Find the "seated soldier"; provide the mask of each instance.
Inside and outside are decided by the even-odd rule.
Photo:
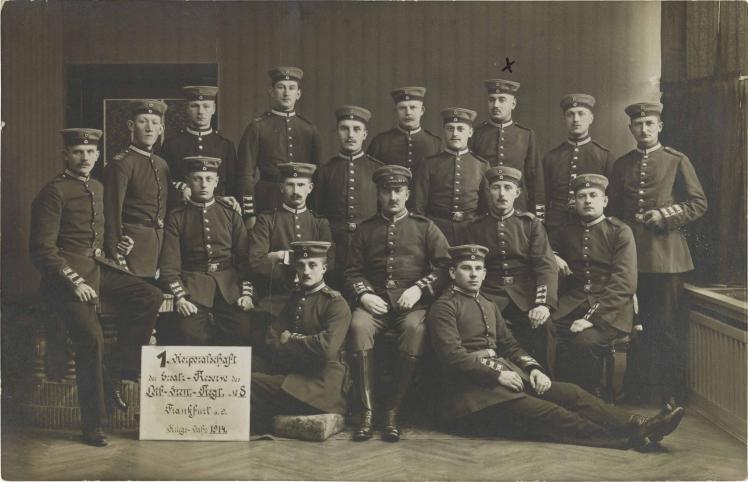
[[[253,307],[253,289],[247,274],[248,235],[240,214],[215,201],[214,190],[218,183],[218,170],[221,160],[217,158],[193,156],[184,159],[189,173],[186,180],[191,192],[189,203],[171,210],[166,222],[164,243],[160,259],[160,280],[164,288],[174,296],[175,311],[179,314],[178,339],[188,345],[224,344],[237,345],[252,344],[253,335],[249,312]],[[215,320],[211,324],[211,312]]]
[[[351,313],[347,303],[340,293],[326,286],[323,276],[327,270],[327,255],[331,242],[291,242],[294,267],[299,280],[299,288],[292,292],[287,304],[268,329],[264,348],[253,350],[251,396],[252,430],[257,433],[268,430],[274,415],[305,415],[325,413],[344,414],[346,408],[343,388],[346,370],[343,351],[345,339],[351,322]]]
[[[569,276],[560,297],[558,310],[553,315],[557,336],[557,376],[559,380],[571,381],[592,392],[600,383],[602,350],[614,340],[632,331],[633,311],[633,299],[637,286],[637,255],[635,241],[632,231],[626,224],[613,217],[606,217],[603,213],[608,201],[605,191],[609,180],[601,174],[582,174],[572,181],[577,219],[551,233],[551,242],[564,267],[562,273]]]
[[[42,293],[52,307],[60,313],[75,347],[76,381],[84,443],[96,446],[106,446],[107,441],[102,428],[106,418],[107,402],[124,411],[128,408],[118,391],[118,367],[136,377],[139,372],[141,346],[148,344],[162,299],[159,289],[132,275],[115,261],[103,256],[104,229],[103,185],[89,175],[99,157],[98,146],[102,131],[93,129],[66,129],[61,132],[65,142],[64,157],[67,168],[42,189],[32,203],[30,238],[30,253],[33,263],[42,274]],[[103,365],[103,334],[97,311],[100,295],[107,296],[119,309],[116,359],[119,367],[111,366],[109,371]],[[129,253],[128,247],[117,246],[122,254]]]
[[[287,301],[289,294],[294,288],[295,271],[291,265],[290,243],[304,241],[321,241],[330,242],[332,238],[329,223],[326,219],[307,208],[306,199],[315,187],[311,179],[317,167],[313,164],[291,163],[278,164],[280,180],[279,187],[283,201],[280,207],[260,214],[250,234],[249,263],[261,308],[276,317]],[[334,248],[328,251],[328,268],[332,269],[334,262]]]
[[[478,245],[463,245],[450,248],[452,259],[450,275],[454,283],[430,308],[427,318],[431,341],[442,369],[442,389],[438,403],[439,416],[452,428],[459,429],[478,427],[491,430],[506,426],[521,429],[522,436],[537,436],[557,442],[614,448],[643,448],[648,441],[658,441],[675,430],[686,412],[680,406],[651,418],[630,414],[589,394],[574,384],[551,381],[541,366],[520,347],[507,328],[497,306],[481,294],[480,289],[486,274],[484,263],[488,248]]]

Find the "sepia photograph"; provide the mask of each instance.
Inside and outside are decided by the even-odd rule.
[[[743,480],[748,479],[748,1],[496,1],[6,0],[0,3],[1,122],[0,163],[0,476],[5,480]]]

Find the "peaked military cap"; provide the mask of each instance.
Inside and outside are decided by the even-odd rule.
[[[561,99],[560,104],[562,111],[566,112],[565,111],[570,108],[577,107],[585,107],[591,110],[593,109],[596,101],[595,97],[591,95],[582,93],[577,93],[575,94],[568,94]]]
[[[218,92],[218,87],[214,86],[186,86],[182,88],[187,100],[215,100]]]
[[[352,120],[358,120],[367,125],[372,115],[370,111],[362,107],[353,105],[344,105],[337,108],[335,112],[336,119],[339,121],[347,119]]]
[[[600,189],[604,193],[609,183],[608,179],[606,176],[599,174],[580,174],[571,182],[571,187],[575,192],[584,188],[594,187]]]
[[[464,260],[485,260],[489,250],[487,247],[476,244],[467,244],[463,245],[459,245],[448,248],[448,252],[454,264]]]
[[[167,104],[160,100],[148,99],[139,99],[131,101],[130,105],[131,111],[131,116],[134,117],[139,114],[156,114],[160,116],[163,116],[167,109]]]
[[[415,86],[408,87],[403,87],[397,88],[391,91],[390,94],[396,104],[397,103],[402,101],[417,100],[421,101],[425,98],[426,89],[425,87]]]
[[[316,165],[304,163],[282,163],[277,166],[279,171],[279,176],[281,179],[294,178],[307,178],[311,179],[316,169]]]
[[[498,181],[505,180],[513,182],[518,185],[520,185],[522,176],[522,172],[515,168],[507,166],[496,166],[487,170],[484,174],[489,184]]]
[[[629,105],[625,109],[626,114],[631,118],[645,117],[651,115],[661,115],[663,110],[663,104],[659,103],[649,102],[642,102]]]
[[[298,82],[302,81],[304,72],[301,68],[290,66],[278,66],[273,68],[268,71],[268,75],[270,76],[273,85],[279,81],[288,80],[293,80]]]
[[[187,172],[213,172],[217,173],[222,160],[220,158],[201,156],[190,156],[183,159],[187,166]]]
[[[87,128],[68,128],[60,131],[66,146],[84,145],[85,144],[98,146],[100,140],[103,134],[102,130]]]
[[[472,125],[477,116],[477,112],[472,110],[463,108],[455,107],[450,107],[442,110],[441,114],[444,124],[452,122],[460,122],[465,123]]]
[[[489,94],[496,94],[503,93],[515,95],[518,91],[520,87],[520,83],[503,79],[489,79],[484,81],[484,84]]]
[[[326,257],[328,251],[331,246],[331,242],[317,241],[299,241],[290,243],[290,247],[293,253],[295,259],[315,257]]]
[[[412,178],[412,173],[408,168],[398,165],[385,165],[375,170],[372,175],[372,178],[375,184],[379,185],[408,185]]]

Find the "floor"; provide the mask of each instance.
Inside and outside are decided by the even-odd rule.
[[[80,443],[78,433],[12,428],[4,429],[2,435],[2,478],[8,480],[74,480],[79,479],[170,480],[221,480],[244,479],[275,480],[473,479],[656,480],[744,480],[747,475],[746,446],[718,429],[695,413],[689,413],[676,432],[664,440],[660,449],[646,453],[545,443],[459,437],[431,431],[406,431],[401,443],[391,444],[376,439],[363,443],[354,443],[348,440],[349,434],[342,434],[321,443],[286,440],[254,440],[248,443],[139,441],[135,432],[121,432],[109,436],[110,446],[103,448],[89,447]]]

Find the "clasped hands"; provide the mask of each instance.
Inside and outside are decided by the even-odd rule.
[[[503,370],[499,373],[498,380],[499,384],[513,391],[518,392],[522,391],[524,387],[523,381],[519,374],[518,374],[512,370]],[[543,395],[551,386],[551,379],[536,367],[530,374],[530,384],[537,395]]]
[[[366,293],[360,297],[360,302],[364,309],[373,315],[383,315],[389,312],[389,305],[383,298],[373,293]],[[422,291],[420,287],[416,286],[412,286],[404,291],[397,301],[397,307],[401,310],[409,310],[419,301],[422,295]]]
[[[175,302],[176,311],[183,317],[194,315],[198,313],[198,309],[195,304],[183,297]],[[236,305],[238,307],[245,312],[252,310],[255,306],[251,297],[246,295],[238,298]]]

